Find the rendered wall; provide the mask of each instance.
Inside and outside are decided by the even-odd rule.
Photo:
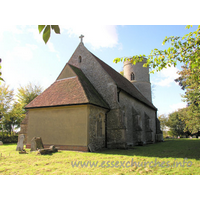
[[[88,143],[88,109],[87,105],[79,105],[77,106],[69,106],[55,107],[43,108],[29,109],[28,131],[27,142],[30,146],[31,140],[34,137],[42,137],[42,140],[45,145],[59,145],[64,146],[62,145],[82,146],[87,147]]]

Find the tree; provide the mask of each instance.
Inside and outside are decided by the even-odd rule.
[[[14,94],[14,90],[10,90],[8,85],[7,87],[5,84],[3,85],[1,85],[0,88],[0,119],[2,118],[4,114],[8,112],[11,108],[12,105],[11,104],[13,100]]]
[[[200,25],[199,25],[197,30],[188,34],[187,34],[182,37],[178,37],[173,36],[165,38],[162,44],[164,45],[166,42],[170,42],[171,45],[172,46],[165,50],[160,50],[156,49],[152,50],[150,54],[147,59],[147,63],[146,63],[142,66],[146,67],[148,66],[152,69],[151,73],[162,70],[164,68],[173,66],[176,67],[178,61],[179,62],[183,63],[186,65],[191,65],[191,69],[195,68],[193,67],[198,67],[200,62],[199,56],[198,56],[200,48],[199,46],[200,42]],[[137,55],[130,58],[129,57],[115,58],[112,62],[116,63],[128,60],[135,64],[142,61],[144,57],[148,57],[145,55]],[[192,26],[186,26],[186,28],[190,28]]]
[[[3,130],[5,117],[9,112],[12,108],[12,103],[14,96],[14,91],[9,89],[9,86],[7,86],[4,84],[0,86],[0,128],[2,131],[3,134]]]
[[[160,128],[162,131],[164,136],[167,136],[168,134],[167,130],[166,132],[167,126],[168,117],[164,114],[161,115],[159,115],[158,118],[160,122]]]
[[[181,114],[181,109],[179,110],[174,112],[170,114],[169,115],[167,122],[166,120],[166,124],[170,129],[170,131],[173,136],[178,136],[185,135],[185,121],[182,119]]]
[[[191,70],[192,69],[188,66],[182,66],[182,71],[181,71],[177,73],[181,76],[179,78],[174,81],[178,82],[181,87],[185,92],[185,95],[182,96],[186,102],[187,102],[188,106],[184,111],[184,115],[183,113],[182,118],[186,123],[186,127],[190,132],[195,133],[199,131],[200,131],[200,85],[198,81],[198,77],[194,77],[196,76],[200,76],[200,68],[196,67]],[[193,74],[195,71],[195,75]]]
[[[2,122],[4,129],[4,130],[8,130],[7,131],[11,136],[15,129],[15,128],[19,128],[20,126],[20,124],[25,116],[25,115],[22,108],[21,104],[20,104],[16,102],[15,101],[14,105],[13,105],[11,110],[10,110],[6,113],[4,115]]]
[[[166,128],[166,126],[168,118],[165,114],[162,114],[158,116],[158,118],[160,122],[160,127],[163,132]]]
[[[186,127],[193,132],[200,131],[200,72],[200,24],[195,32],[191,32],[181,37],[175,37],[173,36],[164,38],[163,45],[168,42],[172,45],[168,49],[162,50],[155,49],[151,51],[151,52],[147,59],[147,63],[144,64],[143,67],[149,66],[151,69],[151,73],[162,70],[163,68],[172,67],[172,66],[176,67],[177,63],[183,63],[182,71],[179,72],[180,78],[176,80],[185,91],[184,99],[188,103],[188,107],[185,111],[185,119]],[[144,57],[148,57],[145,55],[137,55],[130,58],[126,57],[122,58],[115,58],[113,62],[117,63],[128,60],[135,64],[142,61]],[[192,26],[186,26],[188,29]]]
[[[18,92],[16,96],[17,96],[18,100],[18,104],[19,103],[21,104],[23,109],[24,109],[25,106],[29,103],[35,98],[42,93],[42,87],[40,86],[35,85],[31,83],[30,83],[27,85],[23,87],[21,85],[19,89],[18,87]]]

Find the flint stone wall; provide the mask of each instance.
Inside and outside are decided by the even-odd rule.
[[[125,92],[121,91],[120,93],[120,97],[119,99],[121,107],[124,108],[125,116],[125,120],[126,134],[125,132],[126,140],[127,144],[131,145],[135,145],[139,144],[137,143],[142,141],[145,144],[150,140],[146,130],[145,123],[145,112],[149,117],[150,118],[149,123],[150,128],[152,131],[152,141],[155,142],[156,126],[156,111],[147,106],[139,101],[135,99],[135,100],[127,94]],[[138,134],[138,132],[135,131],[135,128],[136,124],[134,124],[133,111],[133,109],[138,113],[140,118],[139,121],[142,130],[139,133],[141,135],[135,135],[133,134]]]
[[[90,151],[95,151],[97,150],[105,147],[105,114],[107,110],[99,107],[93,106],[89,106],[89,140],[88,145],[90,149]],[[102,117],[102,136],[100,137],[98,136],[97,131],[97,121],[99,117],[100,114]]]

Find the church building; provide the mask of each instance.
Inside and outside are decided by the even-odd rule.
[[[89,51],[84,45],[81,38],[80,43],[63,69],[54,83],[25,107],[27,114],[21,125],[21,134],[25,134],[26,138],[26,147],[30,149],[32,137],[41,137],[45,147],[48,147],[53,144],[61,150],[95,151],[104,148],[128,148],[137,145],[143,145],[164,140],[160,128],[160,124],[157,118],[157,108],[152,104],[151,89],[151,85],[149,75],[149,68],[142,67],[145,61],[133,65],[128,61],[124,62],[124,77],[104,62]]]

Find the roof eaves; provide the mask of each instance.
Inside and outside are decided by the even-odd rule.
[[[117,87],[121,89],[131,96],[131,97],[136,99],[142,103],[148,106],[149,107],[154,108],[152,109],[157,110],[157,108],[148,100],[146,98],[139,90],[135,87],[140,94],[141,96],[142,94],[143,98],[145,98],[146,100],[148,103],[147,103],[144,101],[143,101],[135,96],[134,97],[131,93],[124,89],[113,79],[107,71],[105,72],[110,76],[112,80],[114,80],[116,85],[117,85]],[[101,66],[103,67],[101,68],[104,68],[101,63],[101,62],[112,70],[115,72],[113,73],[118,73],[120,75],[117,71],[112,68],[107,64],[96,56],[90,52]],[[123,77],[120,77],[126,79],[123,81],[128,81],[126,78],[121,75]],[[133,85],[132,85],[133,87],[135,86]]]

